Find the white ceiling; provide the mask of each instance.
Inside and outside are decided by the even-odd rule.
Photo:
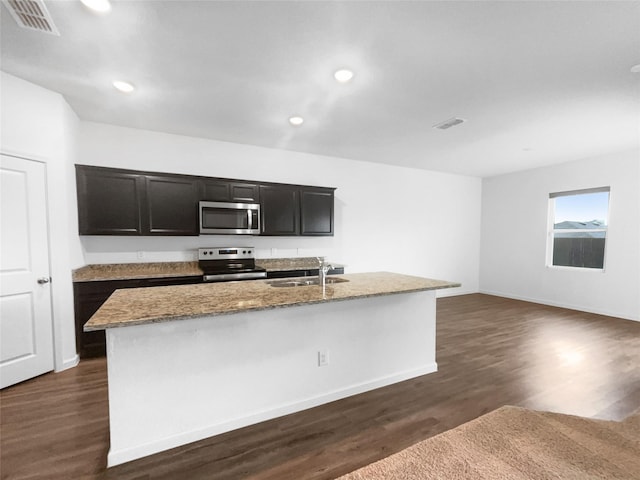
[[[78,1],[47,1],[60,37],[20,28],[3,5],[1,15],[1,70],[60,93],[83,120],[275,148],[479,176],[488,176],[634,148],[639,144],[640,76],[629,69],[640,62],[640,2],[444,1],[349,1],[114,1],[110,14],[93,14]],[[116,78],[128,79],[139,88],[131,95],[118,94],[110,84]],[[352,83],[343,86],[333,80],[332,73],[342,66],[355,70]],[[432,126],[455,115],[469,121],[448,130],[435,130]],[[302,127],[291,127],[286,120],[295,113],[306,118]]]

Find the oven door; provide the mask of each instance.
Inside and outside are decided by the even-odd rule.
[[[201,201],[199,205],[200,234],[241,234],[258,235],[260,232],[260,208],[259,204],[251,204]]]

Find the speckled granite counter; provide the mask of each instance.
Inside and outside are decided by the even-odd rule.
[[[349,282],[327,285],[324,297],[320,286],[305,286],[280,288],[269,285],[274,280],[257,280],[245,282],[227,282],[117,290],[85,325],[84,331],[102,330],[110,328],[153,323],[189,318],[229,314],[244,311],[261,310],[393,294],[458,287],[458,283],[386,272],[340,275]]]
[[[312,270],[318,268],[318,261],[316,257],[301,257],[297,258],[278,258],[256,259],[256,265],[263,268],[271,272],[280,271],[303,270]],[[345,265],[334,263],[328,260],[328,263],[331,263],[334,268],[340,268]]]
[[[197,262],[168,262],[146,263],[106,264],[95,264],[85,266],[73,271],[73,282],[109,281],[107,280],[126,280],[144,278],[157,278],[191,276],[202,276],[203,272],[199,267]]]
[[[73,271],[73,282],[82,282],[140,279],[141,278],[161,278],[191,276],[202,276],[203,274],[196,261],[189,262],[166,262],[144,263],[108,264],[93,264],[82,267]],[[299,258],[280,258],[256,259],[256,266],[264,268],[269,272],[318,269],[318,260],[314,257],[301,257]],[[334,268],[344,267],[340,264],[333,264]]]

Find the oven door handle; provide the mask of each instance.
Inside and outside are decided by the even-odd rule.
[[[250,272],[240,273],[222,274],[204,275],[203,278],[204,282],[212,282],[229,281],[240,280],[259,279],[268,277],[266,271],[262,272]]]

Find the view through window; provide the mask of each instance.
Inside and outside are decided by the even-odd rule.
[[[584,190],[554,193],[550,194],[550,218],[551,230],[549,235],[550,241],[550,265],[581,268],[604,269],[605,249],[608,222],[609,186]]]

